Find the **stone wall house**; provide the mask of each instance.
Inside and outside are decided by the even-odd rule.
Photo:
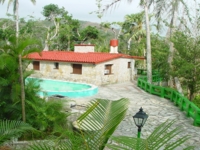
[[[94,45],[75,45],[75,52],[63,51],[43,51],[39,54],[35,53],[30,54],[26,57],[32,61],[27,68],[30,70],[34,69],[34,74],[32,74],[33,77],[64,80],[76,82],[80,82],[89,83],[97,85],[102,85],[121,82],[130,81],[133,79],[135,73],[134,68],[135,61],[133,56],[117,53],[106,53],[94,52]]]

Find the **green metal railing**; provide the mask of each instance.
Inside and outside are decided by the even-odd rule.
[[[189,117],[193,118],[194,122],[193,123],[194,126],[200,126],[200,108],[198,107],[193,103],[185,97],[182,95],[177,91],[173,89],[164,87],[151,84],[147,82],[147,77],[145,76],[139,76],[137,82],[137,86],[149,93],[152,94],[157,95],[163,98],[169,99],[172,102],[178,107],[179,107],[181,111],[185,111],[186,112],[186,116]],[[159,81],[162,79],[155,75],[153,78],[158,78],[152,81]]]

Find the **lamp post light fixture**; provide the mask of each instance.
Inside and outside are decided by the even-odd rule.
[[[141,130],[141,129],[144,125],[148,117],[148,115],[143,111],[142,106],[139,110],[139,112],[137,112],[133,117],[133,121],[134,119],[135,124],[138,128],[138,133],[137,137],[140,138]]]

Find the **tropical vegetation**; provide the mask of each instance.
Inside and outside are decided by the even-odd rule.
[[[174,121],[167,121],[156,127],[154,131],[150,134],[148,138],[144,139],[135,137],[117,136],[112,136],[112,135],[120,123],[125,117],[128,109],[129,104],[129,100],[123,98],[118,100],[113,101],[104,99],[97,99],[90,102],[87,109],[73,124],[76,130],[75,131],[69,130],[65,131],[64,129],[58,130],[59,136],[55,134],[50,136],[46,140],[34,143],[26,146],[26,149],[34,150],[53,149],[59,149],[57,150],[66,149],[71,149],[76,150],[80,149],[87,150],[102,150],[106,148],[113,149],[134,149],[138,150],[139,149],[143,150],[152,149],[174,149],[180,146],[184,149],[194,149],[194,146],[187,146],[181,145],[190,138],[188,135],[179,137],[176,136],[182,132],[182,129],[179,127],[173,127]],[[22,124],[19,129],[17,128],[11,132],[11,135],[17,132],[21,131],[25,131],[30,128],[30,127],[20,122],[16,124]],[[13,128],[13,123],[7,127],[8,129]],[[0,124],[0,128],[4,128],[4,125],[8,124]],[[2,141],[6,141],[5,137]],[[6,134],[8,138],[10,137]]]
[[[191,2],[195,8],[194,11],[191,10],[187,1],[182,0],[168,1],[161,0],[157,1],[151,0],[140,1],[140,5],[145,7],[142,8],[151,7],[153,11],[149,14],[145,13],[145,16],[149,15],[150,16],[150,23],[144,22],[144,25],[148,26],[155,31],[151,33],[151,51],[148,52],[148,44],[145,44],[145,40],[148,40],[147,35],[144,36],[139,44],[144,49],[146,54],[150,53],[149,56],[152,57],[152,63],[147,61],[147,65],[152,65],[152,70],[159,70],[162,79],[166,82],[169,87],[174,88],[178,88],[175,78],[181,83],[181,89],[177,89],[178,91],[182,91],[185,96],[192,101],[199,92],[199,86],[198,84],[199,80],[196,74],[198,71],[198,52],[200,51],[198,47],[199,31],[199,15],[198,2],[196,1]],[[108,4],[104,8],[102,4],[104,2],[100,0],[96,0],[99,10],[95,13],[97,13],[98,17],[102,17],[107,10],[114,7],[118,3],[122,0],[114,1]],[[129,24],[130,29],[131,27],[131,23],[137,25],[136,21],[132,20]],[[133,40],[134,47],[138,45],[134,43],[137,40]],[[150,70],[147,66],[147,75]],[[152,17],[155,23],[151,22]],[[127,0],[127,2],[132,2],[132,0]],[[165,28],[166,32],[162,33]],[[196,103],[197,97],[194,102]],[[137,33],[136,31],[133,33]],[[149,79],[152,77],[148,77]],[[150,80],[147,81],[150,82]]]
[[[178,78],[182,86],[184,95],[198,106],[200,107],[200,95],[199,60],[200,51],[199,47],[199,8],[195,8],[196,14],[191,14],[186,1],[182,0],[169,1],[159,0],[156,1],[140,0],[140,6],[145,9],[135,14],[127,14],[122,22],[107,22],[96,25],[90,25],[84,26],[84,22],[74,19],[65,8],[59,8],[58,5],[52,4],[44,6],[42,13],[46,20],[39,20],[32,15],[28,21],[18,15],[19,4],[18,0],[8,0],[8,7],[13,3],[13,14],[5,19],[0,19],[0,111],[0,146],[10,139],[17,138],[20,140],[45,139],[49,140],[31,145],[26,149],[103,149],[107,148],[114,149],[174,149],[184,143],[190,137],[184,136],[179,138],[174,136],[181,132],[180,128],[173,128],[174,121],[167,121],[159,126],[145,139],[140,139],[133,137],[116,137],[112,136],[120,123],[125,118],[129,102],[126,98],[114,101],[102,99],[97,99],[93,101],[87,106],[87,110],[72,125],[77,128],[74,130],[71,124],[68,120],[70,113],[65,111],[64,104],[68,101],[53,100],[46,100],[36,95],[40,90],[39,85],[32,80],[26,80],[33,72],[26,71],[26,68],[30,62],[26,59],[26,55],[33,52],[39,52],[42,50],[55,50],[73,51],[73,44],[86,44],[91,43],[96,45],[95,51],[100,52],[109,52],[109,39],[116,38],[120,40],[119,49],[121,53],[125,53],[131,55],[145,56],[147,59],[147,63],[140,63],[136,62],[136,67],[147,70],[148,82],[152,83],[152,70],[156,70],[164,81],[172,88],[177,88],[174,78]],[[101,10],[101,0],[97,0],[99,8],[98,17],[102,17],[103,13]],[[168,29],[164,36],[159,33],[161,27]],[[116,0],[107,7],[108,9],[122,0]],[[156,19],[155,26],[151,22],[152,18]],[[151,7],[155,8],[150,14],[148,9]],[[150,32],[153,27],[156,27],[156,32]],[[6,0],[0,0],[1,5]],[[193,149],[193,147],[188,146],[187,149]],[[35,5],[35,0],[30,0]],[[169,16],[165,18],[166,12]],[[181,16],[177,13],[181,11]]]

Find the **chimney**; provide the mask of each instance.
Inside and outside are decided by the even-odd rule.
[[[96,45],[88,44],[77,44],[79,45],[74,45],[74,52],[78,52],[85,53],[90,52],[94,52],[94,46]]]
[[[118,53],[118,40],[117,39],[114,39],[110,40],[110,53]]]

